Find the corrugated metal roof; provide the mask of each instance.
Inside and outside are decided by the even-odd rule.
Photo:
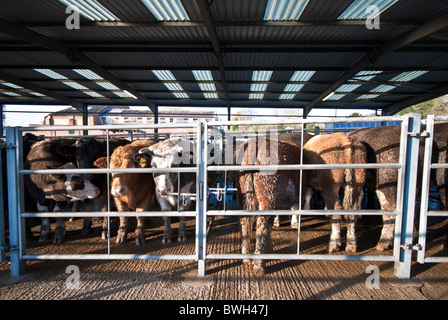
[[[304,107],[329,88],[342,92],[339,100],[319,102],[314,105],[318,108],[328,106],[381,108],[431,90],[437,92],[445,87],[448,71],[448,27],[385,55],[370,65],[366,65],[366,70],[384,71],[371,79],[360,79],[369,82],[356,84],[349,81],[336,87],[331,86],[360,60],[388,41],[396,39],[428,21],[448,12],[448,3],[434,0],[419,1],[415,0],[398,1],[381,14],[381,29],[369,30],[362,21],[342,21],[337,18],[352,4],[354,0],[309,0],[299,20],[263,21],[269,0],[216,0],[209,2],[208,12],[211,16],[213,27],[207,24],[195,0],[179,0],[186,12],[190,22],[159,22],[141,0],[96,0],[118,18],[119,22],[90,22],[82,16],[80,29],[69,30],[65,26],[66,6],[55,0],[17,0],[1,2],[0,19],[16,23],[12,28],[5,28],[0,35],[0,71],[11,84],[15,78],[24,88],[28,82],[82,103],[139,104],[138,100],[118,97],[116,93],[74,71],[74,68],[90,69],[78,62],[73,50],[82,52],[109,73],[140,93],[156,105],[271,107]],[[358,98],[407,71],[429,71],[416,79],[406,78],[409,85],[395,88],[367,101]],[[255,70],[272,70],[271,77],[261,84],[255,93],[264,99],[249,100]],[[71,86],[34,71],[35,68],[47,68],[68,78]],[[177,86],[157,78],[151,70],[169,70],[182,90],[175,90]],[[291,83],[294,71],[316,71],[311,78],[304,83]],[[191,70],[211,71],[213,81],[196,78]],[[49,40],[58,41],[66,50],[55,52],[48,49],[54,43]],[[294,0],[282,2],[291,13],[294,5],[305,2]],[[0,103],[15,101],[14,95],[0,94]],[[104,83],[112,81],[121,92],[120,84],[103,73]],[[35,32],[36,37],[16,37],[27,31]],[[96,95],[105,97],[96,99],[86,94],[86,89]],[[6,92],[24,93],[9,86]],[[217,50],[221,52],[222,60],[216,57]],[[39,40],[39,35],[47,38],[47,42]],[[207,92],[218,98],[210,99]],[[35,102],[44,101],[37,97]]]

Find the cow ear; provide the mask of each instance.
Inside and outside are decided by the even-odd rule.
[[[135,162],[139,163],[140,164],[146,164],[151,162],[152,157],[153,156],[147,153],[138,153],[133,156]]]
[[[102,157],[95,160],[94,165],[99,168],[107,168],[107,157]]]

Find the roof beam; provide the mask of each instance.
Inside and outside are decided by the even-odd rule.
[[[223,55],[221,51],[219,41],[211,15],[209,11],[209,4],[207,0],[196,0],[196,3],[200,11],[209,35],[209,38],[212,44],[213,50],[215,54],[218,64],[220,72],[221,80],[225,95],[226,105],[230,107],[230,100],[228,92],[228,87],[225,72],[225,68],[223,60]]]
[[[115,76],[110,72],[80,51],[73,47],[67,45],[61,42],[45,36],[41,34],[28,29],[18,24],[0,18],[0,29],[2,32],[15,37],[60,53],[65,55],[72,63],[79,63],[90,69],[105,79],[124,90],[126,90],[136,96],[141,103],[148,106],[154,113],[155,106],[156,105],[130,86]]]
[[[67,97],[54,92],[23,80],[17,78],[6,73],[0,72],[0,77],[1,79],[15,84],[34,91],[45,95],[54,99],[72,106],[81,111],[83,107],[83,104]]]
[[[448,12],[400,36],[390,40],[380,46],[375,50],[373,50],[360,60],[348,71],[340,78],[331,85],[331,86],[305,107],[303,113],[305,117],[316,104],[320,102],[332,92],[345,83],[359,72],[363,70],[371,64],[375,64],[379,60],[385,55],[401,48],[426,36],[448,27]]]

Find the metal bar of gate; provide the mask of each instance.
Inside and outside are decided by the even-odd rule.
[[[407,211],[411,199],[403,197],[403,192],[412,192],[416,184],[411,182],[416,176],[416,169],[413,174],[408,172],[412,177],[406,177],[406,166],[411,167],[412,162],[416,163],[418,152],[418,138],[416,144],[409,136],[409,122],[413,123],[412,132],[417,132],[420,122],[420,115],[407,115],[398,117],[381,117],[381,121],[400,121],[402,125],[400,140],[400,151],[398,163],[350,164],[318,165],[276,165],[274,170],[308,170],[352,168],[379,169],[393,168],[399,170],[397,189],[397,205],[395,210],[358,210],[354,211],[338,210],[336,214],[371,215],[391,215],[396,217],[394,249],[392,256],[344,255],[304,254],[243,254],[205,254],[206,259],[277,259],[300,260],[352,260],[375,261],[390,261],[395,262],[396,266],[400,266],[401,274],[397,273],[400,278],[409,278],[410,259],[408,255],[400,261],[401,245],[402,234],[405,242],[409,240],[409,220],[413,214],[402,214],[405,207]],[[233,165],[207,165],[205,171],[242,171],[263,170],[268,171],[270,166],[262,165],[251,165],[247,166]],[[330,215],[333,211],[326,210],[271,210],[263,212],[263,215]],[[258,210],[251,211],[241,210],[205,210],[205,216],[217,216],[260,215]],[[272,122],[260,121],[220,121],[205,123],[210,127],[214,127],[238,125],[272,125]],[[288,121],[284,124],[301,124],[319,122],[341,122],[340,118],[327,121],[302,120],[298,121]],[[363,122],[378,121],[378,118],[364,118],[360,119],[349,119],[343,122]],[[410,154],[408,155],[408,145],[414,142],[410,148]],[[411,155],[413,160],[406,161]],[[402,228],[402,223],[406,223],[406,227]],[[408,203],[404,206],[405,199]]]
[[[435,121],[448,121],[448,117],[444,116],[439,116],[427,115],[426,132],[425,150],[423,166],[420,215],[419,232],[418,244],[414,247],[417,251],[417,261],[420,263],[431,263],[448,262],[448,257],[426,257],[427,221],[429,217],[448,217],[448,211],[429,211],[430,178],[432,169],[448,169],[448,163],[432,163],[432,150],[434,141],[435,127]]]
[[[57,174],[76,173],[80,174],[119,173],[142,173],[169,172],[196,173],[197,178],[202,170],[199,169],[200,159],[198,155],[197,167],[161,169],[146,168],[130,169],[69,169],[23,170],[22,139],[23,132],[38,131],[95,130],[98,126],[53,126],[51,127],[34,127],[30,128],[12,127],[7,129],[8,199],[11,204],[9,208],[11,256],[11,277],[17,277],[25,272],[25,260],[38,259],[62,260],[67,259],[113,260],[118,259],[145,259],[198,260],[201,251],[200,247],[195,247],[195,254],[174,255],[156,254],[111,254],[108,247],[108,254],[26,254],[26,250],[24,238],[24,219],[31,217],[72,217],[74,213],[50,212],[22,212],[24,201],[23,192],[24,188],[23,177],[28,174]],[[174,211],[134,212],[111,212],[76,212],[77,217],[116,217],[124,215],[130,216],[157,217],[169,216],[182,217],[195,217],[197,221],[202,215],[197,211]],[[173,128],[173,124],[167,125],[127,125],[101,126],[101,129],[109,130],[128,129],[140,129]],[[192,128],[197,130],[199,146],[201,146],[200,136],[202,125],[198,124],[176,124],[174,128]],[[198,177],[197,181],[202,180]],[[199,196],[199,187],[197,192]]]
[[[3,193],[3,161],[3,157],[1,153],[0,156],[0,166],[1,170],[0,175],[0,194],[2,197],[2,201],[0,201],[0,262],[6,260],[6,250],[7,244],[6,244],[4,216],[4,208],[5,210],[4,202]],[[2,154],[3,153],[2,149],[4,148],[2,147],[0,150]],[[0,131],[0,135],[4,134]],[[2,121],[1,118],[0,121]]]

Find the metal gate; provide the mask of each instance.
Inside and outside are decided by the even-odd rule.
[[[304,254],[300,252],[300,226],[298,232],[298,249],[296,254],[265,254],[261,255],[225,254],[215,254],[207,253],[207,217],[222,216],[260,215],[260,211],[228,210],[212,210],[208,209],[208,196],[213,192],[226,198],[228,191],[228,187],[211,189],[207,187],[207,178],[209,173],[219,171],[226,173],[230,171],[263,170],[269,169],[269,166],[244,166],[208,164],[210,131],[221,132],[221,147],[229,125],[273,125],[265,121],[241,121],[203,122],[196,124],[168,124],[123,126],[119,125],[101,126],[109,137],[109,130],[128,129],[194,128],[196,135],[196,168],[172,168],[171,172],[196,172],[196,211],[188,212],[163,212],[159,211],[149,212],[80,212],[75,215],[81,217],[114,217],[123,215],[134,216],[181,216],[196,218],[195,239],[195,253],[191,255],[161,255],[149,254],[141,255],[109,254],[93,254],[71,255],[32,255],[27,253],[24,238],[24,218],[33,217],[72,217],[72,213],[57,213],[23,212],[23,176],[27,174],[59,173],[67,173],[67,170],[24,170],[21,151],[23,131],[74,130],[97,130],[98,126],[26,128],[7,128],[8,193],[9,207],[11,276],[16,277],[25,272],[25,261],[31,259],[172,259],[196,260],[198,264],[198,275],[205,275],[205,261],[211,259],[272,259],[305,260],[345,260],[390,261],[395,263],[395,273],[400,278],[410,278],[414,210],[417,174],[417,168],[420,127],[420,114],[409,114],[401,117],[377,117],[347,118],[342,122],[369,122],[396,121],[401,122],[401,135],[399,163],[376,164],[304,165],[277,165],[274,170],[307,170],[355,168],[393,168],[398,169],[397,206],[393,211],[372,210],[338,211],[334,214],[367,215],[391,214],[396,216],[395,225],[395,237],[392,255],[354,255]],[[333,211],[325,210],[302,210],[300,203],[299,211],[283,210],[263,211],[263,215],[296,215],[300,216],[321,215],[329,215]],[[151,172],[167,172],[167,169],[142,169],[78,169],[69,171],[80,173]],[[322,123],[341,122],[341,120],[316,121],[303,119],[302,120],[281,122],[285,125],[301,125],[308,124],[316,122]]]
[[[428,217],[448,217],[448,211],[429,211],[429,198],[431,183],[430,185],[431,175],[431,170],[444,170],[448,169],[448,163],[432,163],[431,157],[433,153],[433,148],[435,129],[435,121],[448,121],[448,116],[438,116],[428,115],[427,119],[426,130],[425,153],[424,157],[422,181],[421,201],[418,243],[413,247],[418,251],[417,260],[420,263],[431,263],[448,262],[448,256],[427,256]],[[447,153],[446,149],[441,151]],[[444,181],[445,184],[448,181]]]

